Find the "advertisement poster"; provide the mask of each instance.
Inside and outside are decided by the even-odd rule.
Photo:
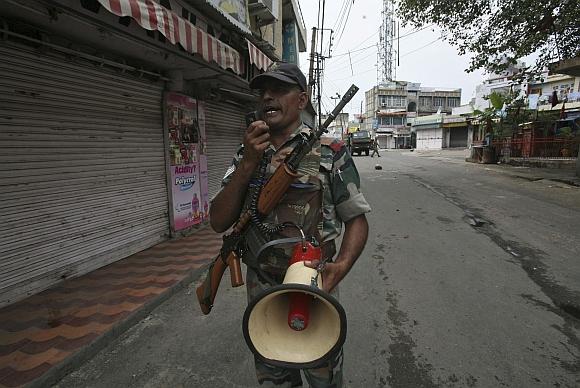
[[[170,166],[171,173],[172,217],[172,228],[176,231],[186,229],[201,222],[203,218],[203,212],[201,200],[199,158],[200,148],[200,133],[197,114],[197,103],[195,99],[175,93],[167,93],[166,104],[168,123]]]
[[[200,187],[201,197],[200,197],[203,221],[209,221],[209,204],[208,175],[207,148],[205,109],[205,103],[201,102],[198,102],[198,119],[200,138],[199,160],[200,180]]]

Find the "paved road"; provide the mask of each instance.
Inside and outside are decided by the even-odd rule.
[[[482,166],[464,163],[460,154],[446,153],[417,154],[406,152],[383,152],[381,158],[356,157],[367,197],[373,208],[369,220],[371,228],[368,244],[362,257],[341,286],[341,299],[349,318],[349,333],[345,348],[345,376],[348,387],[571,387],[580,386],[580,201],[580,188],[547,181],[532,182],[499,174]],[[211,316],[204,317],[198,312],[192,286],[170,299],[89,362],[61,382],[58,387],[255,387],[252,359],[241,336],[241,322],[245,301],[244,290],[223,287]],[[374,170],[375,163],[382,164],[383,170]]]

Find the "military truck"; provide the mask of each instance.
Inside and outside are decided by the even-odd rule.
[[[369,132],[365,130],[359,130],[351,134],[351,154],[358,153],[360,156],[364,152],[367,157],[372,147],[372,140]]]

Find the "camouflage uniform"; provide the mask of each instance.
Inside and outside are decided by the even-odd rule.
[[[265,218],[264,223],[275,224],[290,220],[299,225],[308,236],[314,236],[323,246],[323,258],[332,258],[336,252],[334,241],[341,234],[343,222],[370,211],[370,207],[360,191],[360,179],[353,161],[343,142],[333,139],[325,139],[317,143],[300,164],[297,178],[281,202],[272,213]],[[277,284],[282,282],[291,255],[292,245],[270,247],[257,257],[258,250],[269,240],[297,235],[297,231],[289,228],[267,239],[254,224],[247,227],[245,236],[246,250],[242,259],[248,266],[246,279],[248,302],[272,285],[261,274],[267,274],[269,280]],[[342,349],[327,365],[315,369],[303,370],[311,387],[342,387]],[[279,368],[268,365],[256,360],[256,369],[258,380],[263,386],[301,386],[300,371]],[[288,141],[277,150],[272,146],[264,153],[269,162],[264,179],[266,181],[296,144],[299,132],[310,132],[309,127],[301,126],[289,137]],[[233,173],[243,157],[243,145],[236,152],[233,162],[222,181],[222,187],[228,184]],[[251,180],[244,205],[244,209],[249,208],[254,190],[265,182],[259,181],[260,174],[256,171]],[[334,297],[338,297],[338,286],[333,292]]]

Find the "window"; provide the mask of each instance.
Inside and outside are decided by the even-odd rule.
[[[381,95],[383,96],[379,96],[379,102],[380,106],[389,107],[406,107],[406,98],[405,96],[401,96]]]
[[[401,107],[406,107],[406,97],[404,96],[392,96],[393,101],[392,106]]]
[[[406,118],[401,116],[384,116],[379,118],[379,125],[384,126],[390,126],[395,125],[399,126],[401,125],[405,125],[406,121]]]
[[[439,107],[443,107],[445,104],[445,97],[434,97],[433,100],[433,106]]]
[[[448,97],[447,100],[447,105],[450,107],[458,107],[460,104],[460,99],[455,97]]]
[[[427,106],[431,105],[431,97],[424,96],[420,96],[422,97],[419,97],[419,105],[422,106]]]
[[[353,133],[353,137],[358,138],[370,137],[367,131],[358,131]]]

